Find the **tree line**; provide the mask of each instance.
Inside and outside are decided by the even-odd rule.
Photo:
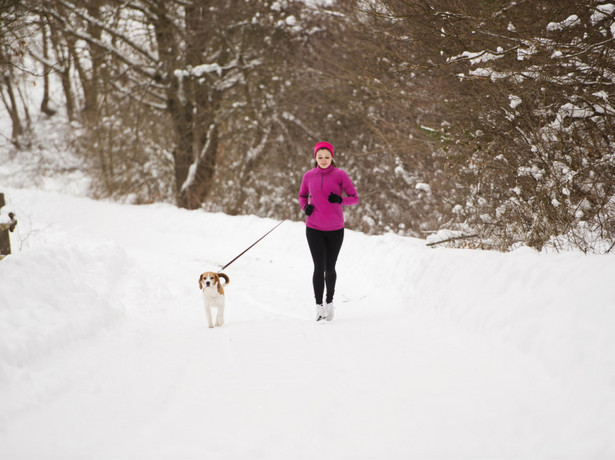
[[[609,252],[615,243],[614,53],[615,9],[611,3],[588,0],[537,1],[383,0],[369,2],[354,0],[307,2],[284,0],[131,0],[0,0],[2,31],[0,37],[1,98],[12,120],[14,149],[26,149],[34,119],[23,99],[23,72],[37,73],[44,88],[39,110],[46,116],[65,114],[74,127],[74,147],[88,163],[94,197],[131,197],[136,202],[171,201],[184,208],[300,219],[296,196],[302,173],[312,165],[311,147],[317,140],[330,140],[336,147],[336,162],[350,173],[360,193],[362,205],[348,213],[348,227],[371,233],[393,232],[422,237],[432,234],[434,244],[506,250],[525,245],[538,249],[575,247],[587,252]],[[62,100],[51,101],[50,88],[54,83],[62,88]]]

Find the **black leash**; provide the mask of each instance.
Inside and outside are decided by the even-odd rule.
[[[237,256],[225,265],[219,270],[220,272],[225,269],[229,266],[248,251],[249,250],[263,239],[274,230],[284,222],[288,219],[284,219],[276,225],[250,246]]]

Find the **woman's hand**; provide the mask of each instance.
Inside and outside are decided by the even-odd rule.
[[[314,206],[311,204],[309,204],[305,206],[304,211],[307,216],[310,216],[312,213],[314,209]]]
[[[336,203],[341,204],[342,202],[342,197],[332,192],[329,196],[327,200],[331,203]]]

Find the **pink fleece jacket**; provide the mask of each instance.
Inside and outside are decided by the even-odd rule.
[[[302,209],[311,203],[314,207],[313,213],[306,218],[306,226],[317,230],[328,231],[338,230],[344,228],[344,219],[342,206],[349,205],[356,205],[359,201],[357,192],[346,172],[333,166],[323,169],[318,166],[306,172],[302,180],[298,198]],[[328,198],[332,192],[342,197],[342,203],[329,203]]]

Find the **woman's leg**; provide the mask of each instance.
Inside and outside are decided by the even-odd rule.
[[[324,232],[307,227],[306,228],[306,235],[314,265],[313,280],[312,278],[315,299],[317,304],[319,305],[323,303],[323,297],[325,282],[325,241]]]
[[[325,248],[325,278],[327,291],[326,300],[327,303],[331,303],[334,297],[336,281],[337,277],[335,268],[337,259],[344,239],[344,229],[342,229],[335,231],[326,232],[325,242],[324,240]]]

